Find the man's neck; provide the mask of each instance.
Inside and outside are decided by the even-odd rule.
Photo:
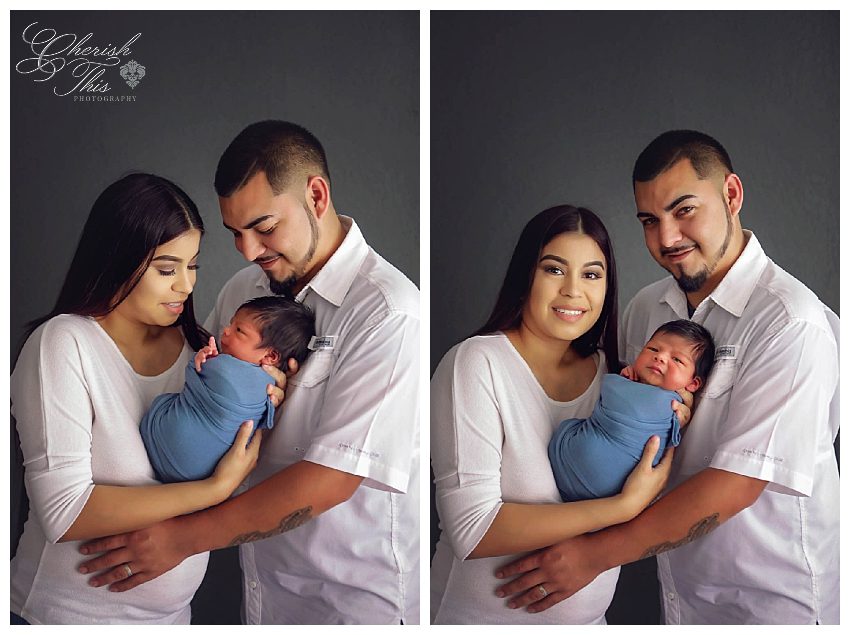
[[[323,225],[320,229],[319,240],[312,264],[309,270],[301,277],[293,288],[294,294],[299,293],[315,276],[320,271],[339,248],[347,235],[347,231],[334,209],[330,208],[326,213]]]
[[[732,241],[727,251],[727,256],[733,256],[729,259],[723,258],[726,262],[718,266],[715,270],[698,291],[691,292],[686,294],[689,318],[706,297],[707,297],[713,292],[728,273],[740,257],[746,246],[747,242],[747,238],[742,229],[738,229],[733,236]]]

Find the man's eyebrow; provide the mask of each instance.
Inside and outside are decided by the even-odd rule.
[[[697,196],[693,194],[686,194],[677,198],[670,203],[666,207],[665,205],[664,211],[669,212],[671,211],[682,202],[690,198],[697,198]],[[636,214],[638,218],[651,217],[656,217],[653,213],[641,210],[639,210]]]
[[[152,259],[152,262],[160,261],[177,262],[182,262],[182,259],[176,256],[168,255],[160,255]],[[196,258],[200,254],[199,250],[193,257],[192,259]]]
[[[263,221],[273,217],[274,216],[269,214],[257,218],[249,222],[249,223],[242,227],[243,230],[251,229]],[[225,223],[223,223],[224,227],[230,231],[235,231],[234,229]]]
[[[540,263],[544,260],[549,259],[554,260],[562,264],[569,266],[569,262],[566,260],[558,256],[550,254],[546,254],[540,258]],[[599,266],[604,269],[605,267],[603,262],[597,260],[595,261],[589,261],[584,264],[585,267],[592,266]]]
[[[696,198],[696,195],[690,194],[686,194],[677,198],[669,204],[663,209],[668,212],[669,212],[682,202],[690,198]]]

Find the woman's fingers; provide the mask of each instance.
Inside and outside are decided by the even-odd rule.
[[[652,467],[652,463],[657,452],[660,446],[660,436],[654,435],[646,442],[640,462],[640,464],[644,469],[648,469]]]

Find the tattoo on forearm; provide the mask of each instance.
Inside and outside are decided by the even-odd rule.
[[[243,534],[234,538],[228,546],[235,546],[263,539],[289,531],[298,527],[311,520],[312,507],[308,506],[294,512],[283,518],[277,527],[265,532],[256,531]]]
[[[679,547],[694,541],[704,536],[714,529],[719,525],[719,514],[715,513],[702,519],[692,526],[686,536],[680,540],[673,542],[664,542],[649,548],[641,555],[640,559],[650,557]]]

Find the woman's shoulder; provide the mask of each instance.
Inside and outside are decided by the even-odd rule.
[[[443,357],[443,362],[450,362],[454,365],[460,364],[479,363],[485,360],[491,360],[505,354],[508,341],[505,335],[501,333],[493,333],[495,334],[479,335],[468,338],[453,346]]]
[[[42,348],[46,347],[52,350],[75,343],[92,344],[97,337],[98,326],[94,319],[85,316],[62,314],[50,319],[36,328],[29,337],[25,346],[35,344]]]

